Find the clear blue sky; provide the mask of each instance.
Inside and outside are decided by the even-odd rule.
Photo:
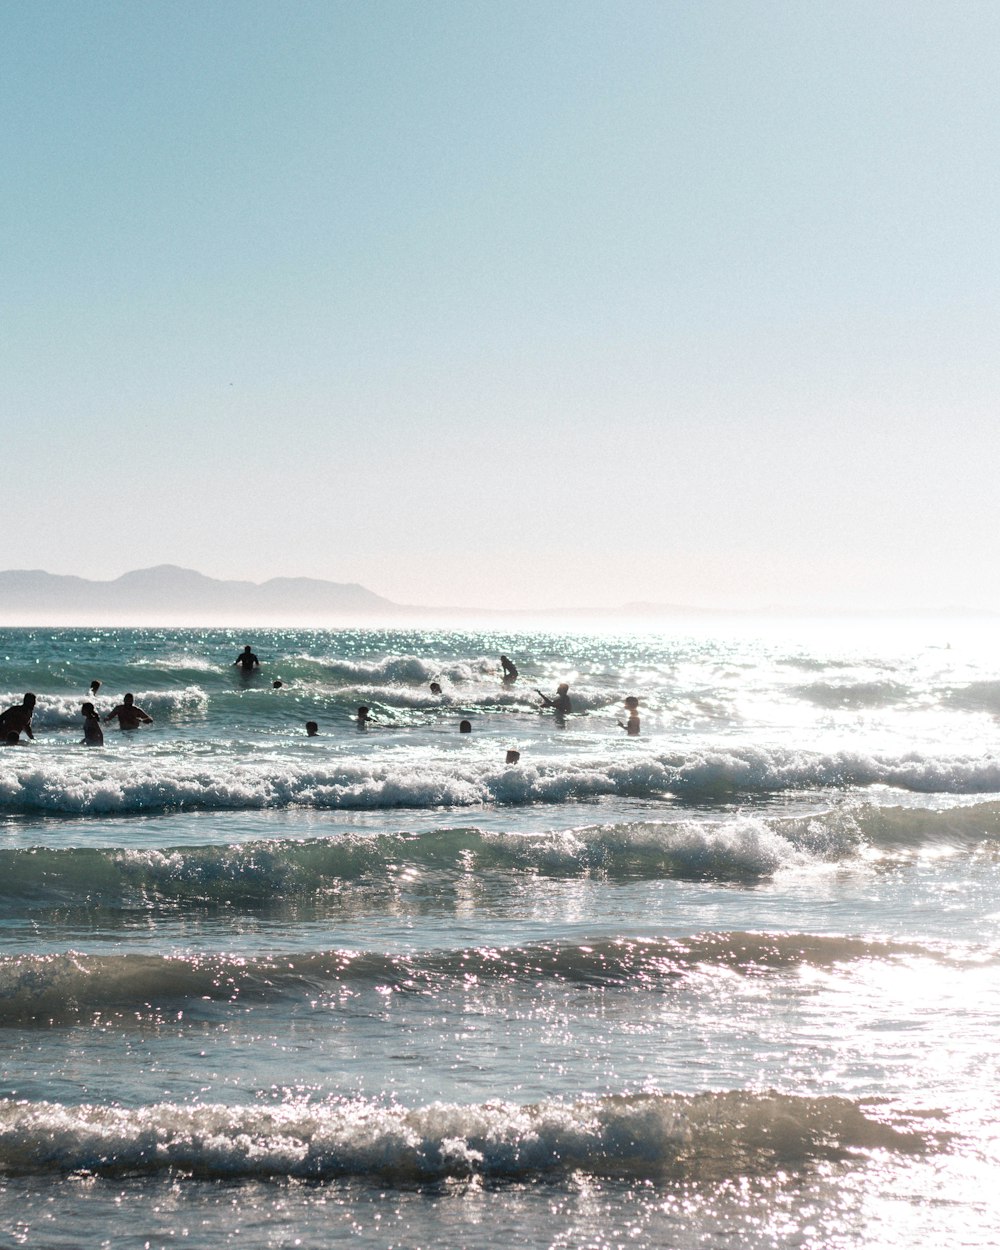
[[[998,497],[1000,361],[1000,4],[831,0],[448,2],[143,3],[25,0],[0,6],[0,409],[7,522],[0,537],[0,565],[103,578],[164,561],[235,579],[299,575],[358,582],[401,602],[487,606],[609,605],[636,599],[713,606],[1000,606]]]

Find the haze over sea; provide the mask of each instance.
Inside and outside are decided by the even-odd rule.
[[[0,1116],[0,1205],[5,1244],[60,1246],[712,1246],[995,1246],[999,1226],[996,1031],[999,1007],[1000,668],[989,629],[969,623],[887,623],[696,625],[655,633],[389,630],[11,629],[0,631],[4,707],[36,691],[35,742],[0,752],[0,1020],[5,1048]],[[79,707],[96,677],[102,713],[130,689],[155,724],[85,749]],[[563,728],[538,700],[568,681],[574,709]],[[642,736],[628,739],[618,725],[624,695],[639,695]],[[247,681],[231,663],[249,640],[263,667]],[[518,662],[518,682],[500,684],[499,653]],[[367,734],[354,727],[360,703],[375,717]]]

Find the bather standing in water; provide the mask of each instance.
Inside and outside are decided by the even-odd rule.
[[[254,670],[260,667],[259,660],[257,656],[253,653],[249,644],[247,644],[242,652],[234,662],[234,666],[240,666],[243,675],[249,676]]]
[[[137,729],[140,724],[152,724],[152,717],[134,703],[134,696],[131,692],[124,694],[123,703],[114,708],[104,719],[104,723],[108,723],[117,717],[121,731],[131,731]]]
[[[624,705],[628,713],[627,723],[618,721],[619,726],[625,730],[629,736],[640,736],[640,719],[638,709],[639,699],[635,696],[627,696],[624,701]]]
[[[85,702],[80,709],[84,719],[84,737],[81,744],[89,746],[104,746],[104,737],[100,719],[92,702]]]
[[[539,690],[536,691],[542,699],[542,706],[554,708],[555,719],[558,724],[564,724],[566,715],[573,711],[569,694],[569,687],[567,683],[561,683],[557,688],[557,694],[551,699]]]
[[[0,734],[6,739],[11,732],[16,732],[19,736],[22,731],[31,739],[35,738],[30,725],[36,702],[36,694],[29,692],[24,695],[21,704],[10,707],[0,714]]]

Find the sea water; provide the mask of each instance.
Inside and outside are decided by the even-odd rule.
[[[34,742],[0,749],[0,1241],[4,1246],[719,1247],[994,1246],[1000,1236],[1000,1060],[1000,656],[990,632],[957,623],[690,627],[655,633],[101,629],[0,631],[0,699],[6,707],[35,691]],[[154,724],[84,748],[80,707],[94,678],[102,714],[131,690]],[[574,708],[563,724],[540,702],[565,680]],[[623,733],[625,695],[640,697],[641,736]],[[232,662],[249,641],[262,669],[247,679]],[[515,685],[500,682],[501,651],[521,669]],[[357,706],[371,708],[372,728],[356,729]]]

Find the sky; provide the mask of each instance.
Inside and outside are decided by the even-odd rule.
[[[969,0],[681,0],[212,1],[9,0],[0,10],[0,434],[7,522],[0,534],[0,569],[37,568],[99,579],[166,562],[233,579],[305,576],[361,584],[400,603],[499,608],[607,607],[635,601],[717,608],[1000,609],[998,496],[1000,361],[1000,5]]]

